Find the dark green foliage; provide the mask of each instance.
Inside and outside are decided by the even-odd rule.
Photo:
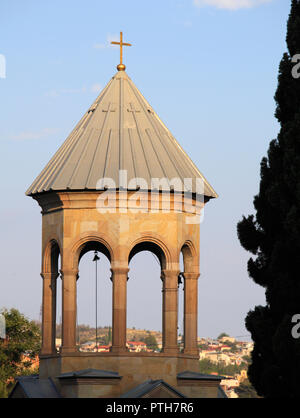
[[[229,337],[229,335],[224,332],[222,332],[217,338],[217,340],[219,340],[224,337]]]
[[[255,256],[248,261],[248,273],[253,280],[266,289],[267,307],[258,306],[247,314],[246,325],[252,336],[254,347],[252,355],[252,363],[249,369],[249,379],[260,396],[269,397],[300,397],[300,340],[292,338],[291,331],[293,324],[291,319],[294,314],[300,313],[300,157],[300,79],[292,78],[293,56],[300,53],[300,0],[293,0],[288,23],[287,39],[288,53],[284,54],[279,68],[278,87],[275,96],[277,106],[276,116],[281,125],[280,131],[276,140],[271,141],[267,157],[261,161],[261,177],[259,193],[254,199],[256,216],[243,217],[237,228],[239,240],[244,248]]]
[[[207,350],[209,347],[209,345],[207,344],[198,344],[198,348],[201,350]]]
[[[240,351],[240,349],[237,344],[236,342],[225,341],[224,344],[225,345],[231,348],[227,351],[230,351],[232,353],[236,353]]]
[[[147,346],[147,348],[152,350],[154,351],[158,349],[158,347],[156,339],[154,335],[149,332],[148,331],[148,335],[140,340],[144,342],[145,342]]]
[[[220,361],[217,363],[212,362],[208,359],[203,359],[199,361],[199,371],[200,373],[209,374],[216,373],[221,376],[233,376],[240,373],[242,369],[244,371],[247,367],[247,363],[242,362],[240,365],[233,364],[231,365],[226,365],[224,361]]]
[[[258,398],[258,396],[255,390],[251,384],[248,379],[247,379],[240,383],[240,385],[236,388],[234,390],[236,394],[237,394],[239,398]]]
[[[105,335],[102,339],[102,344],[105,345],[109,345],[111,343],[112,339],[111,327],[109,326],[107,335]]]
[[[21,361],[24,353],[30,359],[34,359],[37,355],[40,349],[41,336],[39,327],[34,322],[27,319],[16,309],[11,309],[10,311],[6,310],[1,313],[5,316],[6,326],[6,340],[0,339],[0,397],[5,397],[8,391],[13,384],[13,379],[18,375],[32,374],[35,372],[29,370],[31,364],[31,360],[25,363]]]

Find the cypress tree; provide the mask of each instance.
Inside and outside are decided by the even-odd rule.
[[[267,155],[261,162],[261,176],[259,192],[254,198],[255,215],[245,217],[238,223],[237,230],[241,245],[254,256],[248,261],[248,273],[255,283],[265,288],[266,298],[266,306],[257,306],[248,313],[245,322],[254,342],[251,364],[248,371],[250,381],[260,396],[269,397],[300,397],[300,338],[292,337],[292,328],[296,325],[292,321],[293,316],[300,313],[300,78],[292,77],[292,70],[296,63],[292,61],[295,54],[300,54],[300,0],[292,0],[291,8],[287,28],[287,51],[283,56],[279,67],[278,86],[275,96],[276,106],[276,117],[281,125],[277,139],[271,141]]]

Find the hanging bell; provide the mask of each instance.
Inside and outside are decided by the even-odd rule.
[[[182,281],[182,273],[179,273],[178,278],[178,289],[180,285],[180,284],[184,283]]]
[[[94,256],[93,261],[97,261],[100,260],[99,255],[98,257],[98,253],[99,252],[95,251],[95,255]]]

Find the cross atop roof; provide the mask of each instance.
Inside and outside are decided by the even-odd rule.
[[[123,34],[124,33],[120,32],[120,42],[111,42],[111,44],[115,45],[119,45],[120,47],[120,63],[117,67],[118,71],[125,71],[125,65],[123,63],[123,46],[133,46],[129,43],[124,43],[123,40]]]

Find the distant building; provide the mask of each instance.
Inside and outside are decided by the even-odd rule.
[[[102,352],[109,352],[110,348],[110,346],[108,345],[100,345],[99,347],[98,345],[98,350],[95,351]]]
[[[130,352],[136,352],[147,351],[147,347],[146,343],[142,342],[128,341],[126,344]]]
[[[227,336],[225,336],[221,338],[220,341],[223,342],[228,342],[235,343],[236,341],[237,340],[233,337]]]
[[[56,338],[55,340],[55,344],[56,348],[59,348],[62,344],[62,339],[60,338]]]

